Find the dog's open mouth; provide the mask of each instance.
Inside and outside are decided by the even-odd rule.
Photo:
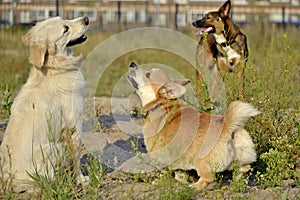
[[[194,34],[197,36],[199,35],[202,36],[205,34],[203,33],[209,33],[213,31],[213,27],[206,27],[202,28]]]
[[[129,76],[128,74],[127,79],[132,85],[135,89],[138,89],[138,84],[130,74]]]
[[[87,40],[87,36],[85,35],[81,35],[79,38],[69,41],[66,46],[68,47],[83,43],[84,42]]]

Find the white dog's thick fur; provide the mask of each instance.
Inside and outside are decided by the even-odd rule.
[[[3,180],[7,182],[10,177],[13,181],[14,190],[18,192],[32,189],[29,183],[31,180],[27,173],[37,172],[40,174],[46,174],[53,178],[53,169],[52,165],[56,163],[55,147],[60,153],[64,153],[63,149],[67,145],[63,134],[71,134],[68,136],[76,149],[74,158],[78,158],[79,143],[82,130],[83,96],[85,83],[83,75],[79,69],[81,62],[81,56],[75,57],[72,54],[72,50],[67,46],[72,46],[83,42],[87,39],[84,34],[88,28],[89,21],[87,17],[78,18],[73,20],[64,20],[58,16],[38,23],[22,38],[23,42],[30,47],[29,62],[33,65],[27,81],[14,100],[11,110],[11,115],[0,149],[2,176]],[[78,164],[78,161],[71,161]]]

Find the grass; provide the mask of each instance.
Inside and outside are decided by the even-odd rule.
[[[248,37],[250,56],[245,73],[246,77],[244,95],[245,101],[251,103],[263,113],[249,121],[246,128],[253,138],[258,155],[258,161],[253,164],[253,171],[247,176],[254,177],[256,185],[260,188],[274,188],[275,198],[285,199],[290,190],[281,188],[300,187],[300,116],[299,112],[300,104],[300,92],[299,87],[300,83],[299,30],[289,26],[285,34],[281,29],[274,27],[267,28],[260,24],[253,24],[242,28]],[[213,191],[206,191],[199,193],[191,189],[185,184],[174,183],[171,172],[167,170],[163,173],[143,174],[134,175],[117,172],[111,178],[105,174],[100,161],[94,158],[89,169],[91,176],[91,184],[82,187],[74,182],[74,178],[65,171],[58,175],[64,176],[65,180],[60,177],[53,181],[45,180],[41,178],[35,181],[42,181],[47,189],[36,195],[24,194],[19,198],[29,199],[33,198],[40,199],[135,199],[179,199],[216,198],[222,199],[224,193],[229,194],[232,199],[250,199],[255,197],[255,193],[250,193],[249,178],[231,182],[230,186],[222,185],[222,177],[217,180],[219,187]],[[0,119],[6,119],[10,115],[9,110],[14,97],[21,86],[26,81],[30,66],[27,60],[29,49],[22,44],[20,38],[27,30],[16,28],[5,30],[0,30],[0,57],[0,92]],[[195,87],[194,71],[190,64],[185,60],[171,53],[159,50],[146,49],[128,53],[116,59],[109,67],[99,81],[98,87],[96,92],[97,96],[110,96],[116,83],[126,72],[130,61],[134,60],[138,63],[158,63],[170,66],[192,80],[191,86]],[[98,44],[115,33],[103,33],[89,32],[89,39],[86,43],[75,48],[75,53],[82,52],[85,57]],[[237,99],[238,89],[234,74],[227,74],[225,81],[226,85],[227,99],[232,100]],[[0,196],[4,199],[11,199],[17,197],[8,190]],[[193,37],[192,30],[188,34]],[[233,171],[238,168],[233,167]]]

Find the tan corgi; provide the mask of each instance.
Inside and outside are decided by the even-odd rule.
[[[246,121],[251,117],[260,113],[249,104],[238,101],[231,102],[228,108],[225,116],[204,113],[200,113],[194,108],[179,99],[186,91],[185,85],[189,83],[188,79],[178,80],[171,80],[162,70],[153,68],[152,70],[147,71],[132,61],[129,68],[128,80],[134,88],[142,103],[142,109],[146,113],[143,125],[143,133],[146,146],[152,160],[169,166],[173,169],[185,169],[183,170],[195,169],[201,178],[193,185],[196,189],[203,189],[214,180],[213,174],[224,170],[228,168],[233,160],[237,160],[241,165],[239,171],[241,175],[249,171],[251,163],[256,161],[256,152],[251,138],[248,133],[244,128]]]

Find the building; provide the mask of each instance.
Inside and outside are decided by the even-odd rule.
[[[197,18],[202,16],[207,11],[217,9],[225,0],[131,0],[41,0],[0,0],[0,23],[14,25],[18,24],[23,25],[31,24],[44,19],[58,15],[69,19],[81,16],[89,16],[93,29],[102,30],[113,30],[147,26],[154,26],[165,27],[173,29],[190,26],[191,22]],[[287,23],[300,25],[300,0],[261,0],[257,1],[251,0],[233,0],[232,16],[235,22],[240,23],[250,23],[256,21],[262,20],[266,22],[279,23]]]

